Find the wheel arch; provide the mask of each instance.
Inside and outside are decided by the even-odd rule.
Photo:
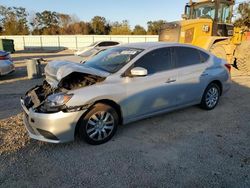
[[[94,105],[99,104],[105,104],[111,106],[113,108],[114,108],[118,115],[119,120],[119,124],[123,124],[123,120],[122,111],[120,105],[115,102],[115,101],[108,99],[102,99],[98,100],[93,103],[92,104],[88,109],[87,111],[83,113],[81,117],[85,116],[89,111],[90,109],[94,107]],[[74,134],[76,138],[77,133],[78,135],[79,129],[79,122],[81,118],[80,118],[77,123],[75,129],[75,134]]]
[[[123,124],[123,120],[122,111],[120,105],[115,102],[115,101],[108,99],[103,99],[95,101],[93,105],[95,105],[99,103],[108,105],[115,109],[118,115],[119,119],[119,124]]]
[[[223,91],[223,86],[221,82],[222,81],[216,80],[211,81],[208,85],[208,86],[213,83],[217,85],[218,85],[218,86],[220,89],[220,95],[222,95]]]

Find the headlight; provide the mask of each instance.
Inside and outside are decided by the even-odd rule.
[[[64,105],[73,97],[73,94],[57,93],[59,94],[53,94],[47,97],[47,98],[44,105],[45,110],[51,112],[55,112],[63,109]]]
[[[61,106],[65,104],[72,98],[73,94],[69,94],[59,93],[57,94],[55,94],[48,96],[46,101],[47,105],[51,106],[52,107],[56,107]]]

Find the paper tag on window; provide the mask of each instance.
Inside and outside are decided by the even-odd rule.
[[[136,51],[129,50],[125,50],[121,52],[121,54],[126,55],[134,55],[138,52]]]

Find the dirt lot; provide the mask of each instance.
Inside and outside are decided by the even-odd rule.
[[[195,106],[156,117],[119,127],[117,134],[112,141],[100,146],[91,146],[78,140],[72,143],[55,145],[28,139],[27,135],[21,120],[19,97],[30,87],[41,82],[41,79],[29,81],[25,77],[25,70],[20,65],[20,69],[17,73],[18,79],[13,75],[0,80],[0,187],[60,187],[138,187],[250,187],[250,81],[250,77],[242,76],[234,70],[232,88],[230,92],[222,97],[218,107],[212,111],[204,111]]]

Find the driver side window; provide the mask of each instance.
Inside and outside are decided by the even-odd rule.
[[[147,69],[149,75],[152,74],[164,71],[169,70],[173,68],[173,65],[171,59],[171,49],[169,48],[160,48],[162,49],[157,49],[150,52],[141,57],[138,61],[135,62],[134,67],[141,67]]]

